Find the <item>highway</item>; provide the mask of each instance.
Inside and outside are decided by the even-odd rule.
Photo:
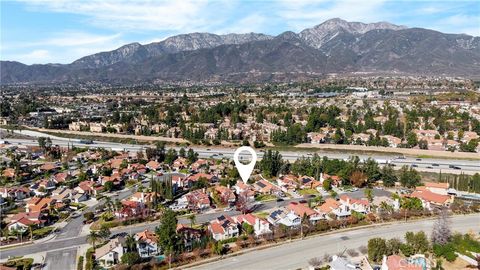
[[[283,158],[291,162],[303,157],[310,157],[315,153],[321,156],[326,156],[332,159],[347,159],[353,155],[357,155],[362,161],[372,157],[380,164],[384,164],[388,163],[394,165],[397,169],[404,165],[412,166],[419,171],[430,172],[437,172],[458,174],[462,173],[467,174],[472,174],[480,172],[480,160],[466,160],[456,159],[454,152],[451,159],[429,158],[400,157],[397,155],[377,153],[373,154],[352,154],[344,152],[323,151],[315,149],[310,151],[299,150],[297,151],[280,151]],[[99,141],[94,141],[90,144],[81,143],[81,139],[72,139],[59,137],[35,131],[21,130],[23,131],[16,131],[16,133],[34,137],[46,136],[52,138],[52,144],[64,147],[70,146],[92,148],[101,148],[110,149],[118,151],[140,151],[152,146]],[[201,158],[213,158],[220,159],[225,158],[232,159],[235,148],[219,147],[215,147],[191,146],[197,152]],[[19,139],[7,139],[13,146],[17,145],[38,146],[37,140]],[[261,149],[257,154],[259,160],[263,157],[263,153]],[[242,153],[240,156],[244,158],[249,158]],[[171,147],[178,151],[181,147]]]
[[[424,230],[429,236],[435,220],[422,220],[405,223],[398,223],[390,225],[379,225],[372,228],[368,228],[338,233],[316,236],[302,240],[293,241],[279,246],[257,250],[240,255],[226,258],[210,263],[190,268],[181,268],[184,269],[203,269],[210,270],[239,269],[251,270],[252,269],[274,269],[278,270],[283,269],[306,269],[308,266],[308,260],[315,257],[322,257],[326,254],[332,255],[343,252],[346,249],[355,249],[361,246],[366,246],[370,238],[379,237],[388,239],[393,238],[397,238],[402,239],[407,231],[417,231]],[[480,233],[480,214],[464,216],[456,216],[451,218],[451,228],[455,231],[466,233],[473,229],[476,233]]]

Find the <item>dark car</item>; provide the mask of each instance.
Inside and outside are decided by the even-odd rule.
[[[416,164],[412,164],[411,167],[418,167],[418,165]]]
[[[281,202],[285,200],[281,198],[277,198],[276,202],[277,200],[277,202]]]

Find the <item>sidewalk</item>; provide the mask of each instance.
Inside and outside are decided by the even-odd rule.
[[[56,234],[52,232],[47,236],[43,238],[31,241],[26,241],[21,243],[17,243],[9,245],[4,245],[0,246],[0,250],[3,250],[17,247],[34,244],[39,244],[55,239],[56,235]]]

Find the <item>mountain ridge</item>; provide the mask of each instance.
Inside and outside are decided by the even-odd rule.
[[[67,64],[26,65],[12,61],[1,61],[1,84],[24,83],[84,82],[88,81],[134,83],[145,81],[191,80],[198,81],[209,80],[230,81],[255,80],[255,73],[263,81],[281,74],[289,75],[311,73],[319,74],[349,72],[394,72],[429,75],[448,74],[466,76],[480,74],[480,38],[462,34],[446,34],[432,30],[420,28],[409,28],[385,22],[371,23],[349,22],[336,18],[295,33],[288,30],[276,36],[257,33],[219,35],[208,33],[196,33],[177,35],[158,42],[143,45],[136,42],[124,45],[114,50],[86,56]],[[245,78],[238,79],[238,74],[248,74]]]

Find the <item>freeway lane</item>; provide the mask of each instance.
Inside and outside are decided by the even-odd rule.
[[[246,269],[250,270],[255,269],[304,269],[308,267],[308,260],[314,257],[321,257],[325,254],[333,255],[346,249],[353,248],[357,248],[363,245],[366,246],[369,239],[375,237],[392,238],[397,237],[403,239],[404,235],[407,231],[417,231],[424,230],[429,236],[432,227],[435,220],[425,220],[406,223],[400,223],[389,225],[379,225],[373,228],[362,229],[327,235],[315,236],[306,239],[284,244],[279,246],[251,252],[195,267],[188,269],[204,269],[213,270],[236,269]],[[465,233],[470,230],[474,230],[478,233],[480,229],[480,214],[475,215],[461,216],[456,216],[451,218],[451,226],[454,231]]]
[[[460,173],[473,174],[480,171],[480,162],[477,160],[460,160],[452,157],[452,159],[424,158],[420,159],[410,157],[400,158],[396,155],[387,155],[381,154],[355,154],[362,160],[373,158],[380,164],[384,164],[388,161],[398,168],[404,165],[412,165],[417,166],[416,169],[420,171],[431,172],[438,172],[459,174]],[[101,148],[110,149],[120,151],[124,150],[129,151],[140,151],[149,146],[145,145],[137,145],[98,141],[95,141],[91,144],[86,144],[80,143],[80,140],[57,137],[52,137],[52,143],[61,147],[74,146],[78,147]],[[312,152],[298,151],[280,151],[284,159],[293,162],[299,158],[312,156],[314,153],[331,158],[340,159],[348,159],[352,154],[344,152],[328,152],[312,149]],[[214,158],[219,159],[224,158],[233,159],[234,148],[209,148],[197,146],[190,147],[197,152],[201,158]],[[14,139],[7,139],[13,145],[21,145],[38,146],[37,140]],[[259,151],[257,154],[260,160],[263,156],[263,152]],[[178,151],[181,147],[172,147]],[[240,155],[247,159],[247,155]],[[454,169],[450,167],[457,167],[461,169]]]

